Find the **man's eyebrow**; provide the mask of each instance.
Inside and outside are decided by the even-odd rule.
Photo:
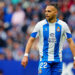
[[[52,11],[50,10],[44,10],[47,11]]]

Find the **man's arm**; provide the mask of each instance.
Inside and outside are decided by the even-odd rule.
[[[37,38],[38,33],[39,35],[40,27],[40,23],[38,22],[35,26],[33,32],[31,33],[31,37],[30,37],[26,46],[25,54],[24,55],[23,59],[21,63],[24,67],[27,65],[28,61],[28,54],[30,51],[32,45],[35,39],[36,38]]]
[[[26,46],[26,48],[25,53],[29,53],[32,45],[35,39],[36,38],[30,37]]]
[[[73,55],[75,58],[75,46],[73,41],[71,37],[70,39],[67,39],[68,42]]]
[[[28,62],[28,55],[30,51],[32,45],[35,39],[36,38],[30,37],[26,46],[26,48],[24,56],[21,63],[25,68]]]
[[[73,55],[74,59],[74,69],[75,67],[75,45],[72,39],[73,38],[71,38],[67,39],[68,42]]]

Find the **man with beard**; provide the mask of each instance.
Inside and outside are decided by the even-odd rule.
[[[72,37],[72,36],[67,24],[63,21],[56,18],[57,13],[57,9],[53,6],[52,5],[48,5],[45,10],[45,17],[47,18],[37,23],[31,35],[31,37],[30,37],[26,47],[25,53],[23,59],[21,63],[25,68],[28,62],[28,54],[30,51],[30,49],[35,39],[35,38],[39,36],[39,48],[40,58],[38,70],[38,75],[61,75],[62,71],[62,47],[64,39],[63,37],[65,37],[67,40],[71,49],[72,53],[74,57],[74,69],[75,67],[75,50],[74,52],[75,46],[73,42]]]

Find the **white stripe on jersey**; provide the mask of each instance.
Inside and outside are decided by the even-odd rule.
[[[39,27],[40,27],[39,36],[39,51],[40,57],[40,61],[42,61],[43,51],[44,42],[42,41],[44,40],[43,35],[43,25],[47,24],[46,23],[46,20],[43,20],[43,21]]]
[[[54,51],[55,43],[54,42],[50,42],[49,44],[48,53],[48,61],[54,61]],[[54,34],[52,36],[55,37],[55,23],[49,23],[49,39],[50,37],[51,39],[51,35],[50,34]]]
[[[41,27],[40,35],[41,34],[39,37],[39,51],[40,57],[40,61],[42,61],[43,51],[43,43],[44,45],[43,40],[43,27]]]

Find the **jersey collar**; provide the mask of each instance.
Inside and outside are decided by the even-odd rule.
[[[56,22],[60,21],[59,20],[58,17]],[[47,25],[48,24],[50,23],[48,22],[46,18]]]

